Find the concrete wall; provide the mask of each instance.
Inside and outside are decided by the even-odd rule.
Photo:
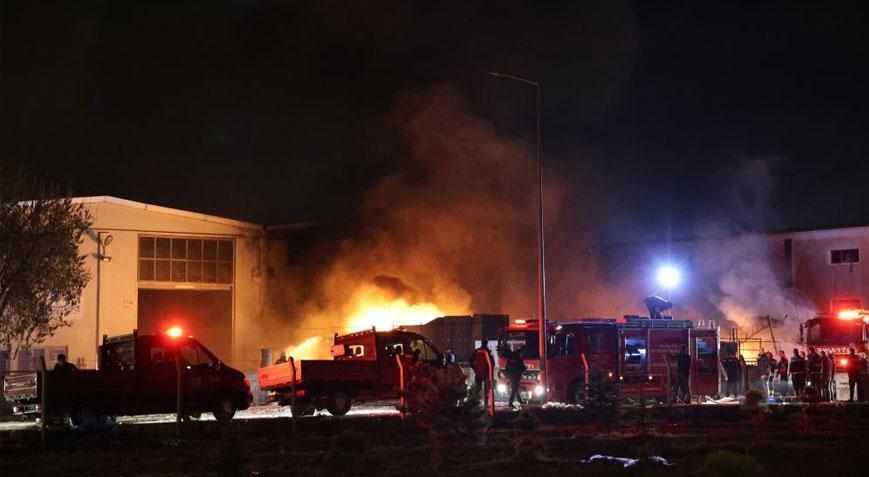
[[[233,331],[232,356],[220,357],[241,369],[252,369],[259,365],[259,350],[265,281],[264,230],[258,225],[104,197],[79,199],[93,215],[93,228],[80,246],[81,253],[87,256],[86,262],[91,278],[83,293],[79,312],[70,317],[72,326],[61,329],[41,346],[68,346],[70,362],[83,361],[87,368],[95,367],[97,341],[103,334],[114,335],[129,333],[137,326],[138,298],[139,287],[172,289],[177,288],[209,289],[214,288],[231,289],[233,294]],[[235,242],[234,279],[231,285],[202,284],[144,283],[138,281],[138,237],[143,234],[231,239]],[[113,239],[105,254],[112,257],[110,262],[98,260],[99,248],[97,239],[100,233],[112,235]],[[99,311],[97,308],[99,288]]]
[[[814,303],[817,308],[825,312],[832,312],[831,301],[857,299],[863,308],[869,308],[869,270],[866,265],[869,251],[869,226],[837,229],[801,232],[775,235],[771,238],[777,242],[777,246],[784,250],[786,240],[791,239],[793,246],[792,259],[786,262],[786,272],[793,275],[792,283],[796,294]],[[830,263],[830,251],[844,249],[858,249],[860,253],[860,263],[834,264]]]

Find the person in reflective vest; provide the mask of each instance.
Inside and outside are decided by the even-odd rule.
[[[475,376],[475,387],[482,395],[484,407],[488,407],[490,390],[492,385],[490,372],[490,368],[494,363],[491,352],[488,347],[488,340],[482,339],[479,347],[475,349],[472,358],[472,365]]]

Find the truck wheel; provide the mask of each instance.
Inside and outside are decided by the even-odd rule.
[[[350,409],[352,405],[352,402],[349,396],[344,393],[337,393],[330,396],[327,403],[327,409],[332,416],[341,416],[346,414]]]
[[[182,420],[186,422],[189,422],[195,420],[199,420],[201,417],[201,413],[195,412],[197,413],[187,413],[182,415]]]
[[[236,411],[236,407],[231,398],[227,396],[223,396],[218,401],[218,403],[213,413],[214,416],[217,421],[225,423],[231,421]]]
[[[94,408],[92,406],[84,405],[78,405],[70,414],[70,421],[72,425],[77,427],[82,425],[89,420],[93,419],[96,415]]]

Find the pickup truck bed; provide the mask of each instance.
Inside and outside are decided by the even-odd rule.
[[[338,384],[363,385],[370,388],[380,381],[380,369],[379,362],[371,360],[345,360],[341,361],[325,360],[303,360],[297,364],[296,383],[298,387],[306,389],[322,389]],[[292,383],[292,369],[289,362],[260,368],[258,376],[261,389],[266,390],[288,389]]]
[[[354,401],[398,398],[404,365],[399,363],[396,357],[401,357],[402,364],[415,359],[435,360],[441,354],[426,338],[418,334],[397,329],[383,332],[372,329],[344,335],[335,335],[331,350],[334,360],[303,360],[296,363],[295,397],[292,393],[292,367],[286,363],[260,368],[258,376],[261,389],[269,391],[270,399],[285,405],[295,402],[302,414],[326,407],[333,416],[346,414]]]

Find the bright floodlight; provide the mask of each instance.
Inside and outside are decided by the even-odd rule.
[[[660,268],[657,273],[657,281],[660,286],[667,289],[672,289],[678,286],[681,281],[681,274],[677,268],[668,265]]]

